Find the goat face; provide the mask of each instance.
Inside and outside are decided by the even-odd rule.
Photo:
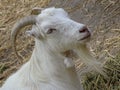
[[[61,51],[73,48],[77,45],[75,44],[81,44],[86,42],[90,36],[90,32],[85,25],[74,21],[70,19],[67,13],[63,9],[59,8],[58,9],[54,8],[50,8],[43,10],[37,17],[37,24],[36,22],[37,34],[38,36],[42,36],[40,37],[47,40],[43,40],[51,47],[54,47],[54,50],[56,47],[57,51],[59,49]]]
[[[34,24],[32,28],[32,30],[26,32],[29,34],[35,37],[38,41],[46,43],[47,46],[51,48],[53,47],[53,49],[61,52],[64,51],[75,48],[77,44],[83,44],[89,39],[90,35],[91,35],[89,30],[85,25],[74,21],[69,17],[67,12],[66,12],[61,8],[56,8],[52,7],[54,8],[48,8],[41,11],[41,13],[35,16],[31,16],[23,18],[23,19],[18,22],[13,29],[12,35],[13,39],[13,42],[15,42],[14,36],[16,39],[17,32],[23,27],[27,25]]]

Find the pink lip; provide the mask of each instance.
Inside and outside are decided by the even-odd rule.
[[[79,40],[83,40],[89,38],[91,35],[89,32],[86,36]]]

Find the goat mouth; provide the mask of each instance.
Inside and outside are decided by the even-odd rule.
[[[90,38],[91,34],[88,34],[86,35],[82,38],[79,40],[84,40]]]

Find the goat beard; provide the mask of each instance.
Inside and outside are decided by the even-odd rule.
[[[97,60],[96,59],[96,58],[92,56],[86,44],[81,45],[77,46],[76,50],[75,48],[74,51],[83,63],[87,66],[88,66],[90,72],[90,70],[96,71],[101,74],[104,75],[105,75],[104,71],[103,70],[103,66],[101,62]]]
[[[79,45],[73,50],[69,50],[64,53],[65,56],[68,57],[76,59],[80,59],[81,63],[82,63],[86,64],[84,65],[87,66],[87,70],[84,72],[91,71],[95,71],[105,76],[105,74],[103,70],[103,66],[102,63],[101,63],[97,60],[96,59],[96,58],[92,56],[86,44],[82,44],[84,45]]]

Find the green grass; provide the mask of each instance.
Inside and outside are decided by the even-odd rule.
[[[3,64],[1,64],[0,67],[0,74],[4,72],[5,70],[9,68],[7,65]]]

